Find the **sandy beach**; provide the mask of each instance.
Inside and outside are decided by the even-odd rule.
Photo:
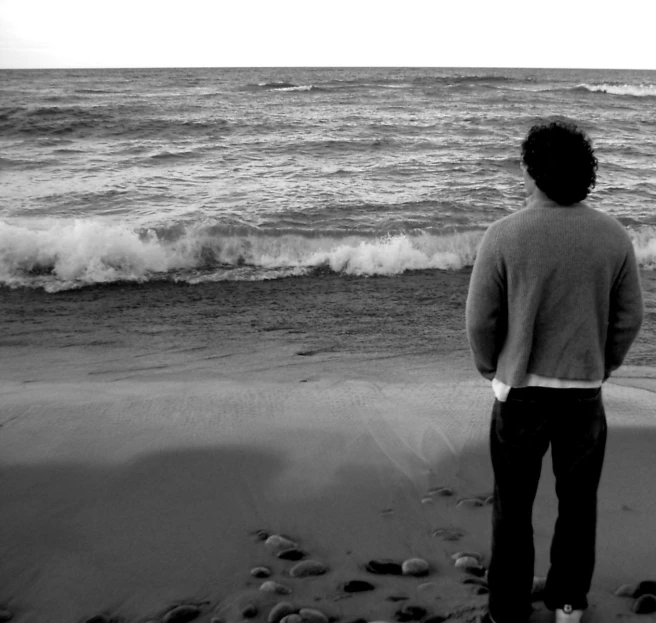
[[[95,622],[225,621],[267,621],[275,603],[290,602],[292,613],[307,608],[321,611],[330,621],[474,621],[487,601],[476,573],[455,567],[453,553],[478,552],[485,567],[489,553],[492,477],[486,440],[493,392],[470,364],[463,315],[469,271],[425,271],[399,279],[296,279],[255,283],[99,287],[57,294],[3,290],[0,380],[0,604],[16,623],[79,623],[102,614]],[[598,557],[588,622],[644,621],[654,617],[631,614],[632,599],[613,595],[618,586],[656,578],[656,481],[653,476],[656,441],[656,275],[645,270],[643,277],[647,309],[646,324],[624,367],[603,387],[610,431],[599,499]],[[534,512],[537,576],[546,574],[556,501],[548,454]],[[322,563],[325,572],[303,578],[289,575],[298,560],[283,559],[272,535],[284,535],[302,550],[290,556]],[[415,557],[428,562],[427,575],[376,574],[364,568],[372,560],[402,563]],[[532,623],[550,622],[550,614],[537,599]],[[323,622],[318,614],[301,612],[304,621]],[[270,593],[271,581],[286,587]]]

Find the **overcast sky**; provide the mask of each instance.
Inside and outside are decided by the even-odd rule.
[[[656,69],[656,46],[653,38],[654,0],[624,0],[612,2],[593,0],[175,0],[0,0],[0,68],[48,67],[208,67],[247,66],[419,66],[464,67],[566,67]]]

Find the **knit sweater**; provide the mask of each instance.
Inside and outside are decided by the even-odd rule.
[[[561,206],[543,197],[530,199],[527,207],[496,222],[486,231],[478,251],[471,277],[466,309],[467,332],[477,369],[487,379],[495,378],[512,387],[524,387],[529,373],[555,379],[593,381],[605,379],[620,366],[639,330],[644,315],[639,275],[632,243],[624,227],[615,219],[582,203],[571,206]]]

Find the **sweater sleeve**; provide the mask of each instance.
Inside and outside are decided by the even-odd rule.
[[[632,244],[629,241],[627,253],[624,262],[611,291],[609,320],[605,352],[605,374],[606,378],[621,365],[638,333],[642,323],[644,311],[639,272]]]
[[[471,277],[466,306],[466,329],[476,368],[487,379],[493,379],[496,371],[498,355],[505,339],[507,322],[505,279],[499,269],[496,250],[496,231],[493,225],[485,234],[478,250]]]

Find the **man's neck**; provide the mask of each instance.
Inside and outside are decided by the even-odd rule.
[[[525,204],[526,208],[541,207],[562,207],[562,206],[548,197],[547,195],[536,186],[532,192],[527,196]]]

